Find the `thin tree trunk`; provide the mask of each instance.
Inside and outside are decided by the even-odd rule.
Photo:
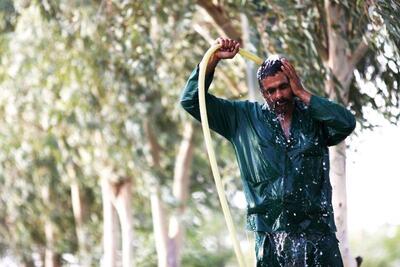
[[[103,249],[104,253],[103,266],[106,267],[116,267],[117,236],[117,219],[115,210],[112,203],[112,199],[113,191],[111,186],[109,182],[106,178],[102,178],[101,181],[102,194],[103,206]]]
[[[54,247],[54,228],[51,221],[47,218],[44,226],[45,230],[46,243],[45,254],[44,266],[47,267],[54,267],[58,266],[56,263],[56,255],[53,249]]]
[[[133,252],[132,248],[133,238],[132,213],[131,200],[131,179],[126,179],[120,184],[114,185],[114,191],[116,196],[115,201],[113,201],[115,208],[117,211],[121,227],[122,243],[122,251],[123,267],[129,267],[133,266]]]
[[[153,223],[154,235],[155,243],[158,259],[158,267],[167,267],[168,245],[169,241],[168,238],[167,225],[167,221],[165,211],[160,195],[160,189],[158,184],[155,184],[152,189],[151,196],[151,207]]]
[[[246,73],[248,92],[248,99],[254,102],[259,101],[263,101],[260,93],[259,88],[258,82],[256,74],[258,65],[257,67],[254,63],[248,60],[246,62]],[[240,16],[241,20],[243,37],[243,45],[245,49],[253,53],[257,54],[256,46],[251,43],[251,30],[248,18],[246,14],[242,13]]]
[[[88,248],[86,242],[86,236],[84,228],[83,229],[84,223],[84,203],[83,203],[79,185],[78,180],[77,182],[76,172],[73,164],[68,164],[66,168],[69,177],[72,181],[70,185],[72,206],[72,210],[74,215],[75,225],[75,229],[77,237],[78,243],[78,248],[80,261],[83,266],[89,266],[90,264],[89,260],[87,256],[88,252]]]
[[[335,220],[337,228],[337,237],[340,241],[342,257],[343,257],[346,266],[356,266],[356,263],[349,250],[348,230],[347,217],[347,203],[346,180],[346,146],[345,142],[341,142],[341,143],[335,146],[330,148],[331,157],[330,162],[331,169],[330,176],[332,181],[333,193],[333,205],[335,213]]]
[[[345,30],[347,22],[342,9],[340,5],[329,0],[325,0],[325,8],[327,16],[328,28],[328,44],[329,42],[328,61],[324,63],[328,71],[328,78],[325,84],[325,90],[329,97],[340,102],[345,105],[348,103],[349,80],[349,72],[352,78],[354,68],[351,64],[347,54],[348,46],[346,39]],[[335,217],[335,221],[337,229],[337,235],[343,260],[345,267],[356,267],[356,262],[350,252],[348,237],[347,218],[346,172],[346,144],[343,142],[330,149],[330,177],[333,189],[333,204]],[[340,82],[340,86],[335,84],[334,77]]]
[[[181,222],[181,218],[185,212],[189,193],[189,177],[190,165],[192,161],[193,147],[193,126],[191,122],[187,122],[184,126],[184,130],[183,137],[177,157],[174,172],[174,180],[173,193],[175,197],[180,204],[175,214],[171,217],[169,221],[161,198],[160,187],[157,179],[154,179],[151,192],[151,206],[156,247],[158,258],[158,267],[177,267],[181,266],[181,252],[184,236],[184,226]],[[159,168],[160,154],[160,148],[150,125],[149,121],[145,121],[144,128],[150,144],[151,158],[151,163],[155,168]]]
[[[347,219],[347,211],[346,166],[346,145],[345,140],[339,144],[335,146],[330,148],[330,178],[333,190],[332,201],[335,217],[335,221],[337,229],[337,237],[340,243],[339,243],[341,252],[345,267],[351,267],[355,266],[355,260],[352,256],[350,252],[348,236]]]
[[[79,186],[76,180],[73,180],[70,186],[71,192],[71,196],[73,212],[76,226],[76,233],[78,241],[79,250],[84,250],[85,244],[85,237],[83,229],[83,208],[81,200],[80,191]]]
[[[87,258],[88,249],[86,246],[86,239],[85,232],[83,228],[83,206],[80,191],[79,185],[75,178],[70,177],[72,178],[72,182],[70,186],[71,192],[72,207],[75,221],[75,229],[77,237],[78,243],[78,252],[80,261],[83,266],[87,266],[91,263],[88,262],[88,256]]]
[[[54,227],[53,223],[50,218],[46,216],[44,224],[44,229],[46,241],[46,244],[44,260],[44,266],[47,267],[59,267],[61,266],[60,257],[54,250],[55,244],[55,238]],[[42,196],[44,203],[51,203],[50,194],[50,190],[49,186],[44,186],[42,189]]]
[[[150,189],[151,196],[150,196],[153,226],[154,237],[157,254],[158,262],[158,267],[168,267],[168,245],[169,241],[168,234],[168,225],[167,216],[161,198],[160,186],[156,176],[154,177]],[[158,143],[152,128],[149,120],[144,120],[144,130],[150,145],[150,152],[151,156],[147,159],[152,167],[156,170],[160,168],[160,151],[161,149]]]
[[[193,150],[193,138],[194,134],[193,125],[191,121],[185,123],[183,131],[183,138],[180,145],[179,151],[176,158],[175,164],[174,175],[173,194],[179,204],[179,206],[177,210],[170,220],[169,236],[171,240],[168,253],[168,261],[169,267],[181,267],[181,252],[185,231],[185,227],[181,220],[186,210],[189,196],[190,179],[190,167],[192,162]]]

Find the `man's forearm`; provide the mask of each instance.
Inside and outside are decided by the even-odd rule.
[[[206,71],[206,75],[208,75],[214,72],[217,65],[219,61],[219,59],[217,59],[215,55],[212,55],[209,60],[207,66]]]
[[[305,90],[303,90],[298,96],[301,101],[307,105],[311,104],[310,103],[311,98],[312,94]]]

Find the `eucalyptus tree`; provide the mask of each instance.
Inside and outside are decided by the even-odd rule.
[[[186,206],[190,204],[196,209],[197,203],[190,201],[190,185],[197,187],[199,175],[196,171],[190,176],[189,168],[192,158],[195,132],[191,123],[184,122],[177,103],[184,80],[198,59],[207,44],[200,37],[190,31],[191,21],[194,6],[188,1],[184,10],[176,3],[135,3],[105,1],[80,3],[67,1],[51,2],[21,1],[17,8],[16,28],[7,33],[1,70],[3,94],[1,105],[3,113],[3,158],[18,156],[23,152],[22,165],[14,169],[17,159],[5,160],[2,176],[10,186],[4,189],[15,192],[12,182],[15,171],[19,171],[18,181],[31,191],[36,200],[30,203],[25,199],[19,201],[40,211],[50,209],[35,225],[28,224],[23,231],[36,233],[38,241],[22,239],[24,233],[17,232],[15,241],[28,245],[37,243],[40,248],[26,251],[29,256],[34,252],[41,254],[48,267],[60,264],[60,259],[69,260],[68,254],[77,254],[71,259],[83,265],[93,264],[101,259],[108,266],[116,266],[120,260],[117,251],[122,247],[124,266],[152,264],[155,242],[159,261],[179,266],[183,252],[184,226],[193,224],[188,218]],[[46,160],[47,171],[36,161],[24,162],[38,155]],[[147,240],[152,231],[149,218],[151,206],[155,233],[154,239]],[[30,180],[29,171],[37,168],[42,171],[35,173],[35,181]],[[189,228],[189,236],[197,243],[196,232]],[[204,153],[193,155],[196,161],[204,161]],[[17,225],[24,219],[17,217],[9,226]],[[215,206],[206,201],[202,206],[212,210]],[[8,210],[2,218],[6,219],[13,213]],[[103,238],[98,230],[103,223]],[[210,180],[200,182],[210,187]],[[63,201],[64,205],[57,203],[54,198]],[[53,213],[61,214],[55,221]],[[184,255],[185,262],[193,259]],[[208,176],[210,170],[201,172]],[[223,263],[223,257],[215,260]],[[22,250],[13,250],[15,255]],[[17,208],[12,212],[22,212]],[[169,224],[170,232],[165,231]],[[60,209],[49,207],[65,207]]]
[[[125,109],[129,106],[124,104],[124,96],[119,88],[104,77],[103,65],[98,63],[108,59],[105,48],[92,41],[99,36],[93,19],[98,9],[89,6],[73,9],[66,12],[50,13],[52,6],[42,6],[32,1],[18,10],[19,15],[15,31],[9,33],[8,49],[3,58],[4,78],[1,87],[6,89],[2,104],[6,113],[3,117],[4,133],[12,136],[8,143],[15,142],[21,146],[8,150],[9,156],[18,155],[18,150],[25,150],[26,155],[21,159],[29,162],[21,166],[23,175],[29,173],[29,168],[43,170],[41,160],[33,160],[37,157],[52,156],[49,160],[45,158],[49,168],[56,171],[57,175],[46,175],[46,172],[32,172],[37,178],[32,184],[33,196],[42,196],[42,205],[52,207],[50,212],[38,212],[37,216],[46,215],[42,225],[35,225],[36,231],[43,227],[45,252],[44,261],[46,266],[55,266],[59,260],[50,260],[55,251],[59,259],[62,254],[74,254],[78,245],[80,253],[79,261],[84,265],[100,260],[101,255],[96,248],[101,240],[98,231],[101,223],[99,179],[105,176],[114,183],[114,188],[120,186],[122,181],[129,181],[134,171],[131,150],[132,135],[127,135],[126,130],[130,124],[134,125],[133,121],[125,118],[130,115]],[[125,221],[120,225],[126,230],[122,236],[125,244],[131,244],[132,240],[124,241],[131,236],[131,207],[126,204],[129,199],[129,185],[119,191],[115,200],[120,219]],[[21,175],[16,179],[29,185],[29,176]],[[13,179],[12,173],[4,173],[5,179]],[[55,221],[53,215],[56,211],[60,220]],[[64,200],[64,205],[60,205],[54,199]],[[54,240],[60,240],[61,245],[57,247]],[[79,18],[71,23],[69,17]],[[64,188],[63,193],[56,193],[58,189]],[[64,211],[56,207],[65,207]],[[70,235],[71,228],[75,234]],[[11,192],[15,192],[15,188],[11,188]],[[49,185],[44,189],[40,188]]]

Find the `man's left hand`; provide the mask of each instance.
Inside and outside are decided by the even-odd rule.
[[[304,103],[309,104],[311,98],[311,94],[305,90],[302,84],[300,79],[297,74],[294,68],[285,57],[280,60],[282,64],[282,65],[281,69],[289,79],[290,86],[293,92],[293,94],[300,98]]]

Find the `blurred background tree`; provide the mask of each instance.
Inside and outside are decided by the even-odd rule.
[[[0,193],[0,253],[20,266],[98,266],[100,261],[104,266],[232,266],[235,261],[219,205],[204,148],[199,124],[193,122],[179,107],[179,96],[187,78],[213,40],[221,35],[240,40],[245,48],[262,56],[274,53],[284,53],[294,62],[308,88],[313,92],[330,97],[350,107],[355,113],[363,127],[372,127],[363,114],[370,108],[377,110],[393,123],[399,120],[399,54],[400,32],[398,19],[394,16],[400,9],[397,1],[268,1],[179,1],[77,1],[1,0],[0,5],[0,46],[2,53],[0,65],[0,144]],[[226,98],[260,100],[255,77],[256,66],[236,57],[231,63],[222,62],[213,85],[213,91]],[[233,151],[228,142],[216,137],[219,164],[236,223],[243,229],[245,207]],[[386,253],[381,260],[387,264],[397,262],[393,238],[383,240]],[[342,244],[346,244],[346,205],[340,205],[343,211],[337,211]],[[253,246],[247,242],[245,231],[240,231],[240,239],[251,263]],[[343,187],[345,157],[341,156],[338,179]],[[372,92],[360,88],[362,83],[373,83],[376,91]],[[350,267],[354,262],[353,257],[345,253]],[[345,156],[343,144],[336,154]],[[345,195],[340,195],[338,202],[345,203]]]

